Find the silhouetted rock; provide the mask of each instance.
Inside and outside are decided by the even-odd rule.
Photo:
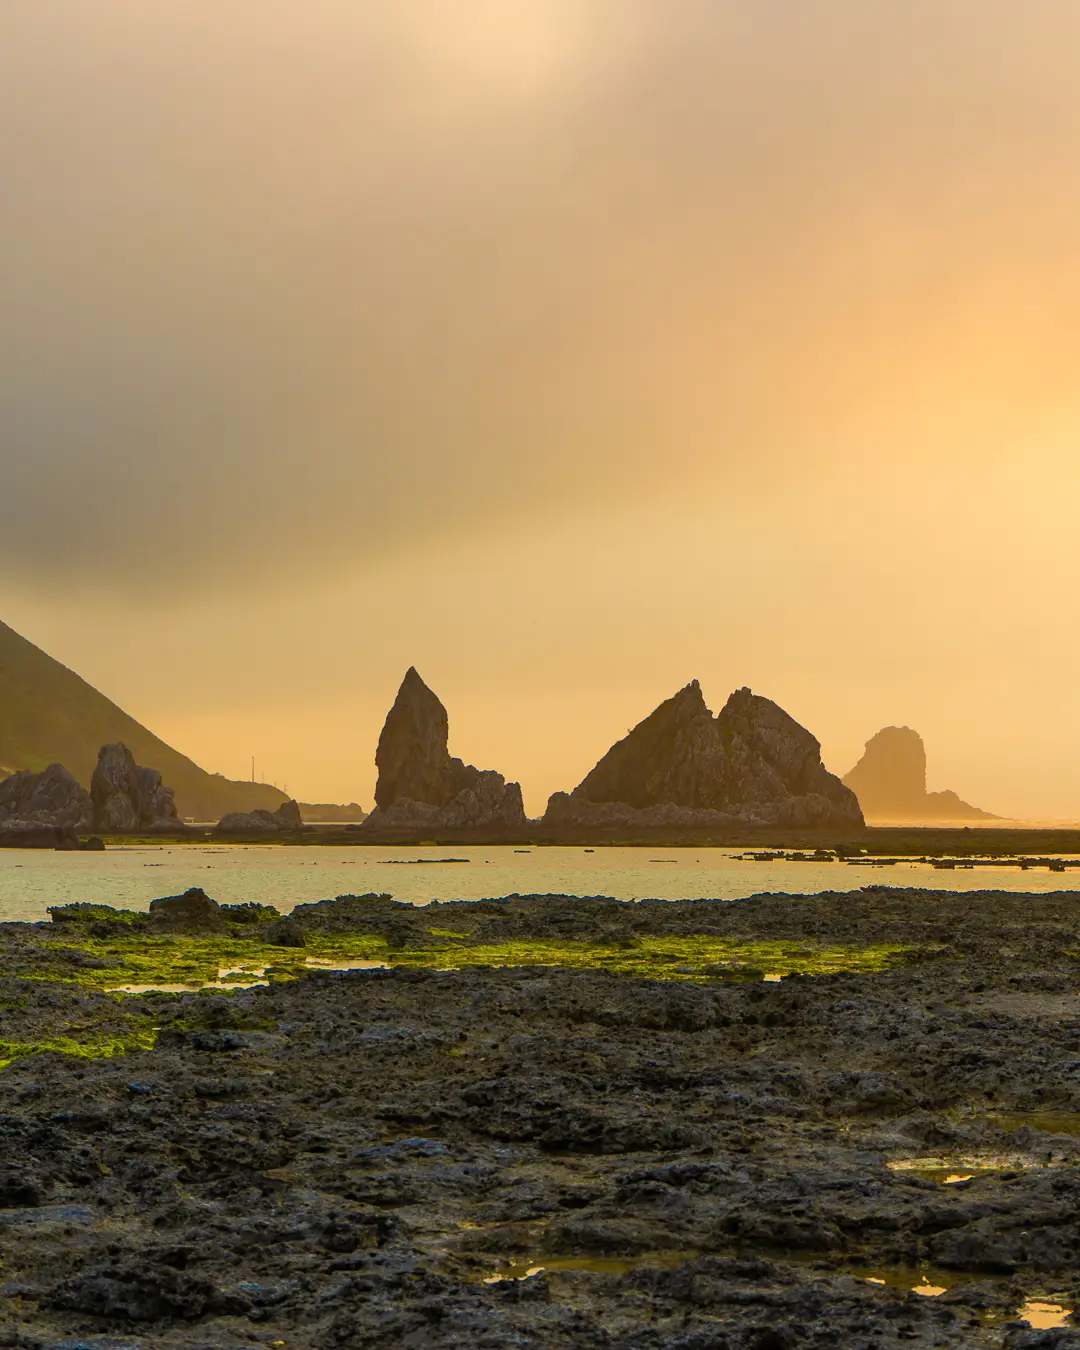
[[[995,819],[999,818],[963,801],[952,791],[928,793],[926,788],[927,766],[925,746],[919,733],[907,727],[891,726],[881,730],[867,742],[862,758],[842,781],[857,794],[863,810],[868,816],[885,819],[918,821],[932,820]]]
[[[41,825],[68,827],[73,830],[83,830],[91,827],[93,820],[93,807],[90,795],[64,766],[54,763],[39,774],[27,770],[17,773],[0,782],[0,826],[16,822],[29,822]]]
[[[855,795],[821,765],[819,742],[776,704],[743,688],[732,694],[721,713],[712,716],[696,679],[660,706],[607,753],[572,793],[553,795],[544,822],[553,826],[654,828],[660,826],[714,828],[732,824],[776,824],[796,827],[862,825],[862,816]]]
[[[201,932],[222,930],[225,926],[220,906],[200,888],[191,888],[181,895],[159,898],[151,901],[149,908],[151,928],[169,931]]]
[[[446,709],[411,666],[403,681],[380,736],[375,759],[379,772],[375,794],[376,808],[367,819],[366,829],[505,829],[523,826],[525,817],[520,787],[493,771],[480,771],[448,753],[448,719]]]
[[[164,786],[160,773],[153,769],[136,765],[130,750],[122,743],[102,746],[92,780],[90,794],[93,802],[95,828],[100,830],[127,831],[179,825],[172,789]]]
[[[57,761],[65,765],[82,784],[90,781],[102,744],[121,742],[131,749],[138,762],[155,765],[176,792],[178,814],[200,821],[214,821],[227,812],[277,808],[285,795],[268,784],[232,781],[207,772],[158,738],[77,675],[4,624],[0,625],[0,775]]]
[[[221,818],[215,831],[222,834],[255,834],[270,835],[290,834],[300,830],[303,824],[298,804],[290,799],[273,812],[262,810],[246,813],[231,813]]]

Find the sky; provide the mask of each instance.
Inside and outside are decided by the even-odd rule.
[[[420,0],[343,5],[337,0],[6,0],[0,27],[0,615],[205,767],[243,778],[251,767],[304,800],[372,800],[377,733],[405,668],[413,663],[448,705],[453,753],[522,781],[529,810],[577,782],[616,738],[692,677],[715,710],[738,685],[772,697],[820,737],[827,766],[843,774],[881,725],[910,724],[927,740],[931,783],[1007,816],[1080,819],[1076,505],[1080,496],[1080,82],[1080,9],[1073,0]]]

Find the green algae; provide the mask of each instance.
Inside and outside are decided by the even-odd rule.
[[[28,1040],[0,1039],[0,1069],[17,1059],[44,1052],[57,1052],[74,1058],[89,1059],[109,1058],[152,1048],[157,1034],[155,1028],[140,1025],[132,1020],[129,1029],[121,1031],[93,1031],[83,1037],[69,1028],[69,1034],[59,1034]]]
[[[309,968],[308,958],[321,966],[361,961],[446,970],[470,966],[508,966],[533,965],[605,970],[615,974],[667,980],[760,979],[765,972],[819,975],[843,971],[862,973],[878,971],[908,956],[910,949],[899,945],[843,946],[784,940],[742,941],[702,934],[644,936],[619,943],[532,938],[476,942],[440,930],[436,946],[400,947],[377,935],[308,933],[303,948],[286,948],[244,935],[148,934],[137,930],[82,938],[76,948],[100,959],[102,967],[83,968],[60,959],[34,975],[102,990],[136,986],[233,986],[261,980],[293,979]],[[76,944],[68,942],[46,944],[58,953]]]

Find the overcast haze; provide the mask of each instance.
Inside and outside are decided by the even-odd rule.
[[[614,738],[694,675],[714,708],[740,683],[777,699],[821,738],[829,767],[845,772],[880,725],[909,722],[927,738],[932,780],[996,812],[1080,819],[1076,505],[1080,483],[1080,83],[1080,7],[1066,0],[410,0],[354,5],[276,0],[8,0],[0,13],[0,577],[1,615],[208,768],[246,775],[251,756],[301,797],[372,800],[374,739],[402,672],[413,661],[449,706],[454,751],[522,780],[529,808],[577,781]]]

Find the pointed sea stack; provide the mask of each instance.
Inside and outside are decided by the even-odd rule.
[[[927,759],[924,743],[918,732],[908,727],[891,726],[882,729],[867,742],[861,760],[842,780],[855,792],[865,813],[879,820],[907,822],[989,820],[1000,818],[962,801],[953,791],[927,792]]]
[[[411,666],[404,678],[381,733],[376,754],[378,778],[375,794],[376,807],[362,828],[372,832],[387,831],[473,830],[502,832],[522,828],[526,823],[520,786],[494,771],[481,771],[448,754],[448,719],[446,708]]]
[[[555,793],[550,800],[544,822],[554,828],[604,829],[719,828],[741,825],[778,825],[794,827],[846,827],[864,824],[856,796],[821,764],[819,741],[774,703],[744,688],[736,691],[714,718],[695,679],[614,745],[571,794]]]

